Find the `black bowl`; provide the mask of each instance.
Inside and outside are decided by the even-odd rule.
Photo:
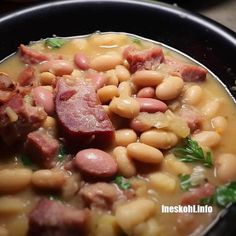
[[[16,50],[19,43],[28,43],[33,40],[37,40],[55,35],[62,36],[69,36],[87,34],[97,31],[115,31],[132,33],[161,42],[178,49],[184,52],[202,63],[218,76],[228,89],[235,85],[236,73],[236,34],[228,29],[206,18],[173,6],[165,4],[150,2],[110,0],[97,1],[93,0],[69,1],[59,1],[35,6],[0,18],[0,60],[12,53]],[[217,221],[205,234],[209,236],[230,236],[236,235],[236,206],[232,205],[222,212]],[[235,99],[236,94],[232,94]]]

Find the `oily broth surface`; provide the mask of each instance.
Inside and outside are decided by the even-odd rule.
[[[232,153],[236,155],[236,147],[234,137],[235,136],[234,132],[236,129],[236,113],[235,104],[223,87],[212,75],[208,73],[206,82],[201,83],[199,84],[203,90],[204,96],[201,103],[194,107],[200,110],[203,109],[205,102],[217,98],[221,99],[222,106],[215,116],[222,115],[228,120],[228,126],[222,137],[220,144],[212,150],[213,158],[221,153]],[[132,38],[121,34],[121,39],[118,45],[111,42],[105,47],[98,47],[96,39],[96,35],[88,38],[69,39],[67,43],[61,48],[52,50],[45,47],[43,42],[37,42],[31,45],[31,47],[42,52],[63,55],[63,59],[73,60],[73,56],[75,52],[82,52],[91,57],[112,51],[121,53],[125,46],[133,43]],[[157,203],[157,209],[155,217],[160,227],[160,235],[170,236],[173,235],[177,235],[181,236],[182,232],[177,231],[176,226],[176,214],[161,214],[160,204],[169,205],[176,205],[180,204],[180,200],[183,192],[181,190],[178,183],[175,195],[155,191],[150,185],[147,179],[141,177],[143,186],[148,189],[147,193],[143,197],[147,196]],[[19,197],[24,203],[24,211],[20,214],[16,215],[0,215],[0,224],[8,229],[10,236],[20,235],[24,236],[27,230],[27,215],[37,201],[44,193],[36,191],[36,192],[30,188],[26,190],[13,195]],[[22,70],[24,66],[20,60],[17,53],[0,64],[0,71],[8,74],[13,80],[17,80],[17,74]],[[24,167],[18,157],[17,159],[18,153],[12,153],[9,158],[9,153],[4,153],[0,146],[0,169]],[[194,64],[194,62],[173,51],[168,48],[163,47],[164,54],[169,56],[176,57],[182,61]],[[212,219],[203,214],[199,214],[198,220],[199,224],[199,229],[202,229],[209,225]],[[206,175],[210,182],[219,186],[220,183],[215,176],[213,169],[206,169]],[[75,198],[66,202],[69,204],[79,208],[83,207],[78,203],[79,199]],[[147,41],[143,41],[141,46],[137,46],[143,49],[151,47],[154,43]],[[210,119],[204,122],[204,130],[213,130]],[[142,231],[141,226],[136,229],[138,236],[140,231]],[[196,165],[192,164],[186,164],[192,169]],[[219,210],[214,207],[214,217]],[[93,217],[96,218],[100,213],[95,212]],[[111,146],[108,150],[112,150]],[[131,180],[135,180],[134,176]],[[179,180],[176,178],[177,184]],[[94,232],[92,228],[90,232]]]

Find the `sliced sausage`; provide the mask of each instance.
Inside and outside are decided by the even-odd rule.
[[[35,72],[34,68],[32,66],[28,66],[26,67],[25,67],[23,71],[20,73],[17,79],[18,82],[20,86],[28,86],[32,85],[33,82],[35,78],[34,74]]]
[[[91,177],[99,177],[101,178],[110,177],[114,176],[117,172],[118,168],[116,163],[112,156],[105,152],[98,149],[94,149],[90,148],[92,149],[86,149],[78,152],[75,158],[75,166],[79,168],[83,173]]]

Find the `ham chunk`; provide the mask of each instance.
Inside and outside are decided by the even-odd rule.
[[[46,55],[42,53],[37,51],[38,50],[33,49],[22,44],[20,44],[19,49],[19,50],[21,57],[22,62],[26,64],[37,64],[43,61],[45,61],[49,60],[49,57]]]
[[[171,74],[179,76],[186,82],[198,82],[206,80],[207,70],[199,66],[183,63],[171,58],[167,58],[164,63],[168,66],[170,71],[171,71]]]
[[[86,233],[89,221],[90,214],[88,209],[80,210],[67,206],[66,206],[61,203],[57,201],[53,201],[46,199],[41,199],[36,205],[32,211],[29,216],[29,227],[28,236],[83,236],[87,235]]]
[[[185,105],[185,106],[182,107],[179,112],[180,117],[182,117],[187,123],[190,129],[191,133],[195,133],[194,132],[200,129],[202,121],[203,121],[203,117],[194,107]]]
[[[120,192],[113,184],[104,183],[102,182],[98,182],[100,183],[93,184],[89,184],[82,187],[79,193],[84,201],[88,206],[97,208],[106,209],[111,209],[113,204],[118,198],[121,193]]]
[[[153,48],[140,51],[131,46],[125,49],[124,54],[125,59],[127,60],[130,66],[130,71],[131,73],[135,73],[138,70],[156,70],[160,64],[161,63],[164,61],[164,55],[162,49],[159,47],[153,47]]]
[[[7,74],[0,72],[0,91],[10,91],[14,90],[15,86],[13,82],[9,77]]]
[[[21,141],[25,139],[28,133],[37,129],[41,126],[47,115],[42,108],[32,106],[23,102],[23,98],[21,94],[16,94],[11,97],[9,101],[0,106],[0,136],[5,143],[10,145],[17,141]]]
[[[215,191],[215,186],[210,183],[205,183],[205,184],[197,188],[192,189],[191,188],[189,192],[184,193],[182,199],[181,204],[184,205],[195,205],[199,204],[201,199],[209,197],[213,195]]]
[[[89,83],[84,80],[79,78],[74,78],[69,77],[58,79],[56,91],[56,112],[58,117],[59,123],[64,134],[64,136],[67,142],[74,146],[79,146],[89,144],[93,140],[95,144],[101,142],[105,143],[110,142],[114,134],[114,129],[110,120],[101,104],[97,97],[94,87]]]
[[[26,144],[26,152],[32,159],[34,161],[44,168],[52,168],[55,164],[54,160],[56,155],[57,155],[59,148],[59,144],[57,140],[47,134],[40,131],[35,131],[28,134]]]
[[[18,82],[20,86],[28,86],[32,85],[33,82],[35,77],[34,74],[35,71],[33,67],[32,66],[28,66],[23,69],[23,70],[19,75],[17,79]]]

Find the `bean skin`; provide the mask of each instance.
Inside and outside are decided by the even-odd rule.
[[[75,158],[75,166],[79,168],[83,173],[91,177],[98,177],[102,178],[111,177],[115,175],[118,169],[117,164],[113,158],[112,156],[105,152],[98,149],[94,149],[93,148],[89,149],[85,149],[81,151],[78,152]]]
[[[163,102],[159,100],[150,98],[136,98],[140,105],[140,112],[147,112],[151,113],[160,112],[164,112],[168,109],[167,105]]]
[[[201,146],[210,147],[210,148],[215,146],[220,142],[221,138],[221,137],[217,132],[213,131],[202,131],[198,133],[192,136],[194,137],[191,137],[201,145]]]

